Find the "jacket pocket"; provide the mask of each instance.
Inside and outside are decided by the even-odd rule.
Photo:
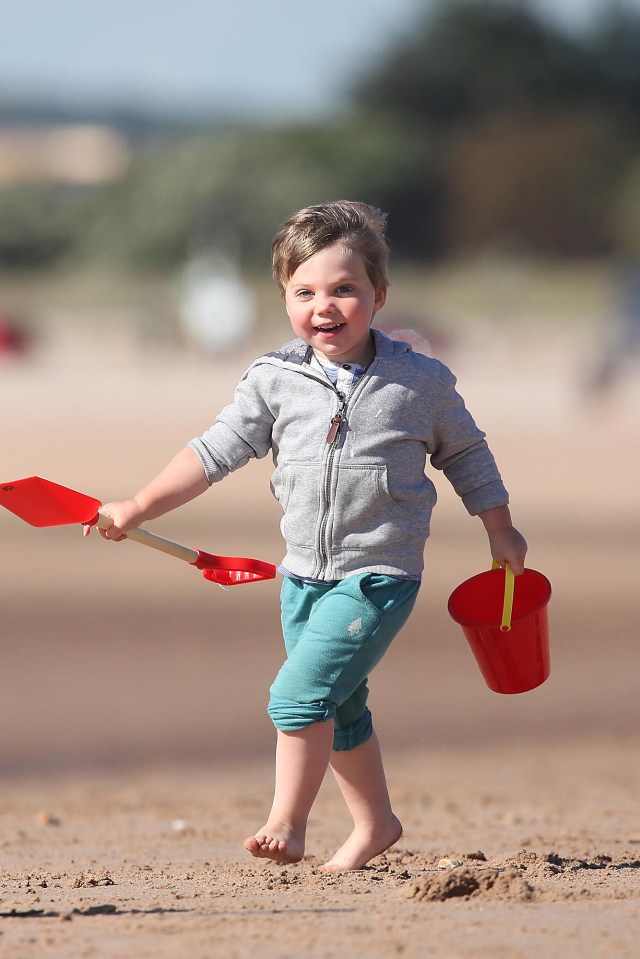
[[[332,536],[334,548],[338,550],[362,550],[370,547],[404,542],[428,534],[430,516],[435,499],[435,490],[425,475],[415,487],[393,489],[390,485],[387,467],[382,464],[340,466],[332,509]]]
[[[288,462],[282,466],[280,487],[278,498],[284,514],[281,524],[281,530],[286,542],[300,547],[313,548],[321,507],[323,465],[321,461],[313,462]]]
[[[331,507],[333,547],[338,550],[349,549],[361,550],[382,541],[385,537],[384,527],[391,524],[393,504],[388,487],[386,466],[381,464],[341,466],[337,471],[337,480],[333,494],[333,502]]]

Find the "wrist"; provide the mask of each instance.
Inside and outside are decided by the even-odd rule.
[[[145,505],[144,501],[139,499],[137,495],[128,502],[128,506],[131,515],[131,519],[138,525],[150,518],[148,512],[149,507],[148,504]]]
[[[505,505],[486,510],[478,514],[484,525],[486,531],[489,535],[507,530],[512,529],[513,525],[509,507]]]

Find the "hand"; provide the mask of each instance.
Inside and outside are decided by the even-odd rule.
[[[511,526],[488,532],[489,541],[492,558],[502,567],[508,564],[515,576],[521,575],[524,570],[525,557],[528,549],[526,541],[520,532],[515,527]]]
[[[491,553],[493,560],[503,567],[508,563],[514,575],[521,575],[524,571],[524,562],[528,547],[524,538],[512,524],[510,511],[508,506],[504,505],[481,512],[479,516],[483,523],[488,536]]]
[[[112,520],[111,525],[106,529],[98,528],[99,534],[105,539],[110,541],[119,542],[127,538],[126,531],[137,527],[144,519],[139,506],[134,499],[121,502],[115,502],[104,504],[100,510],[101,514]],[[92,524],[83,524],[83,537],[91,534]]]

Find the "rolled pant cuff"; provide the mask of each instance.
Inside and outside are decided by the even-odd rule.
[[[349,751],[365,743],[371,736],[373,732],[372,717],[368,707],[358,720],[346,726],[334,730],[333,751]]]
[[[314,723],[326,721],[333,718],[336,709],[325,702],[309,703],[304,704],[283,700],[275,700],[273,696],[267,711],[276,729],[285,732],[294,732],[299,731]]]

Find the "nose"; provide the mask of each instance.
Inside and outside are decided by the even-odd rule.
[[[316,297],[315,311],[317,315],[324,316],[332,314],[335,310],[335,304],[332,296],[328,294],[321,294]]]

